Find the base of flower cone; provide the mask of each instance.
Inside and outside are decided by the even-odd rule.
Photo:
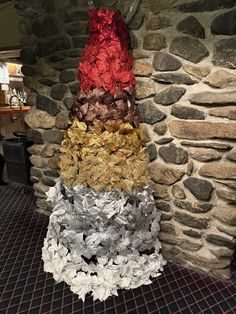
[[[42,258],[44,262],[44,270],[53,274],[54,279],[58,282],[65,281],[69,286],[71,291],[75,293],[84,301],[87,293],[92,293],[94,300],[103,301],[112,295],[118,295],[117,289],[133,289],[145,284],[151,284],[150,278],[159,276],[165,264],[159,252],[161,246],[158,238],[160,214],[155,207],[155,201],[146,187],[131,197],[127,196],[120,191],[104,192],[106,191],[96,192],[89,188],[77,187],[68,190],[61,181],[48,192],[49,200],[56,204],[50,219],[47,234],[42,252]]]

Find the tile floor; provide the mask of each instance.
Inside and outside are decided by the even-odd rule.
[[[64,283],[56,284],[51,275],[43,272],[43,263],[41,259],[41,250],[48,223],[48,218],[35,212],[35,200],[32,192],[22,194],[22,185],[14,184],[4,187],[0,187],[0,308],[0,313],[30,313],[34,314],[43,313],[69,314],[73,313],[80,314],[104,314],[122,314],[126,313],[133,314],[159,313],[164,314],[184,313],[182,314],[195,313],[217,314],[224,313],[236,313],[236,264],[234,268],[234,274],[231,281],[225,282],[216,279],[172,264],[167,265],[162,276],[154,280],[152,284],[129,291],[121,290],[118,297],[111,297],[104,302],[93,302],[91,297],[87,297],[85,303],[80,302]]]

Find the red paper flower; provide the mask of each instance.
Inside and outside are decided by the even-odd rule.
[[[131,71],[132,67],[132,60],[130,55],[128,52],[128,38],[126,26],[120,12],[116,11],[102,9],[96,10],[91,9],[89,12],[89,22],[90,34],[87,45],[85,47],[82,54],[82,60],[79,67],[79,73],[78,77],[80,81],[81,90],[87,91],[94,88],[102,88],[112,94],[121,93],[123,89],[132,89],[135,85],[135,77]]]

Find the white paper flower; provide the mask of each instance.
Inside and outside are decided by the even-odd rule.
[[[44,262],[44,270],[52,273],[55,280],[59,282],[64,280],[70,287],[83,301],[87,293],[92,292],[93,298],[102,301],[112,295],[117,295],[117,290],[121,288],[128,289],[135,288],[143,284],[151,284],[150,277],[157,277],[163,269],[165,262],[159,252],[161,245],[158,238],[160,214],[156,208],[154,200],[147,187],[137,192],[133,198],[139,200],[136,205],[129,203],[129,197],[124,195],[121,191],[115,191],[109,192],[105,191],[97,192],[87,188],[79,187],[70,190],[63,186],[60,179],[54,188],[49,189],[48,200],[55,202],[54,210],[50,218],[47,234],[42,251],[42,258]],[[143,251],[155,249],[154,254],[148,255],[138,253]],[[73,202],[69,201],[73,195]]]

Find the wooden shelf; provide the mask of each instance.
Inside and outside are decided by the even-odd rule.
[[[0,115],[8,114],[12,114],[16,113],[25,112],[29,111],[31,107],[29,106],[22,106],[20,110],[20,106],[17,106],[13,108],[10,108],[10,106],[0,106]]]
[[[18,81],[19,82],[23,82],[23,77],[18,75],[19,76],[11,76],[9,77],[9,81],[12,82]]]
[[[10,79],[12,77],[19,77],[23,78],[23,75],[19,74],[9,74]]]

